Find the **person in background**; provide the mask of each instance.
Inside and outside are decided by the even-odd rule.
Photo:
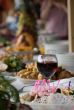
[[[16,42],[15,40],[16,44],[17,45],[15,45],[17,49],[21,50],[25,49],[29,50],[27,49],[31,49],[31,51],[34,47],[35,45],[36,47],[36,41],[37,37],[36,39],[37,35],[36,22],[36,16],[34,12],[34,5],[32,1],[33,0],[22,0],[24,1],[20,1],[22,2],[19,8],[20,14],[19,13],[18,27],[16,34]]]
[[[14,0],[15,8],[15,9],[19,9],[19,8],[21,4],[21,1],[23,0]]]
[[[18,20],[17,19],[18,15],[17,17],[17,12],[14,10],[10,10],[6,19],[6,23],[8,28],[12,33],[14,36],[17,30],[17,26]]]
[[[55,2],[55,0],[40,0],[41,8],[40,19],[39,24],[44,26],[45,33],[46,32],[50,34],[54,34],[53,33],[57,36],[58,36],[59,39],[68,39],[68,30],[67,15],[67,10],[65,6],[63,4]]]

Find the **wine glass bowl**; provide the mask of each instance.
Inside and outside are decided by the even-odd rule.
[[[49,54],[45,55],[47,54],[43,55],[39,55],[38,57],[37,66],[38,70],[41,74],[45,76],[46,79],[51,78],[55,73],[58,66],[58,62],[56,56],[56,55]]]

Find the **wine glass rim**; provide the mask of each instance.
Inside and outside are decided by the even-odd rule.
[[[47,57],[55,57],[55,58],[58,64],[58,60],[56,54],[40,54],[40,56]]]

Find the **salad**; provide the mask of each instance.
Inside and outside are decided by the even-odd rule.
[[[6,59],[5,59],[4,63],[8,65],[8,67],[7,71],[12,72],[16,72],[20,70],[25,68],[25,64],[22,62],[21,58],[19,58],[15,56],[11,56],[9,57]]]

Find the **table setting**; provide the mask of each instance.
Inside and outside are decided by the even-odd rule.
[[[1,70],[0,71],[0,77],[1,83],[2,82],[2,76],[3,77],[6,84],[4,83],[4,84],[2,83],[1,84],[0,84],[0,89],[1,91],[6,91],[10,95],[10,92],[9,93],[11,87],[16,89],[11,91],[11,92],[14,91],[14,90],[18,92],[15,93],[18,94],[19,100],[18,99],[19,106],[21,103],[21,105],[24,104],[24,106],[28,105],[32,108],[29,109],[38,110],[49,110],[50,107],[50,110],[73,110],[74,106],[74,85],[74,77],[73,73],[74,71],[71,71],[70,68],[70,66],[73,66],[72,60],[70,64],[70,58],[72,59],[73,57],[73,53],[72,55],[66,54],[52,54],[38,55],[38,58],[32,62],[32,60],[30,63],[30,59],[27,63],[25,62],[23,66],[25,68],[19,68],[17,69],[18,66],[22,67],[22,60],[16,57],[20,55],[19,54],[15,56],[8,56],[8,58],[4,59],[2,63],[2,60],[0,64],[1,69],[3,68],[5,70]],[[13,101],[11,96],[10,100],[12,104],[18,106],[18,104]],[[61,60],[62,58],[65,59],[65,62]],[[15,95],[16,98],[13,99],[15,99],[18,97]],[[2,89],[2,85],[1,85],[2,84],[3,84],[3,87]],[[8,85],[12,85],[10,86],[8,87],[8,86]],[[68,67],[66,68],[65,68],[66,66]],[[69,69],[66,69],[68,68],[69,66]],[[14,64],[16,65],[11,65]],[[4,85],[7,85],[5,86],[7,87],[4,86]],[[69,57],[67,57],[68,55]]]

